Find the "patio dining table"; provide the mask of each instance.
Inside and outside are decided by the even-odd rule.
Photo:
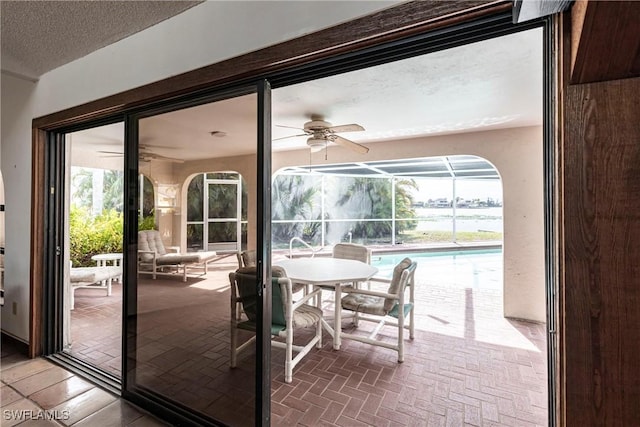
[[[334,290],[334,318],[333,327],[323,318],[323,326],[332,336],[334,349],[339,350],[341,343],[341,301],[342,287],[355,283],[367,281],[378,272],[378,268],[356,260],[322,257],[312,258],[297,258],[274,261],[274,265],[283,268],[288,276],[293,282],[308,284],[315,287],[330,288]]]

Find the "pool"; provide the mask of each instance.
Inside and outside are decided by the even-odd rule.
[[[379,269],[379,276],[390,278],[395,265],[399,263],[403,258],[407,257],[417,262],[416,279],[418,283],[422,282],[437,283],[442,285],[469,288],[502,289],[503,281],[503,258],[502,249],[482,249],[480,250],[465,250],[443,251],[413,252],[377,254],[372,254],[372,264]]]

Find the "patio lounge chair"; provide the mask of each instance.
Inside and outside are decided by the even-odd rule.
[[[293,375],[293,369],[314,346],[318,348],[322,347],[322,311],[306,303],[315,296],[317,291],[304,296],[301,300],[293,302],[293,293],[291,280],[286,277],[273,277],[272,282],[272,311],[271,336],[285,338],[284,342],[272,340],[272,346],[285,349],[285,382],[291,383]],[[255,335],[238,346],[238,329],[256,332],[257,310],[257,276],[255,267],[244,267],[229,275],[231,286],[231,349],[230,364],[232,368],[237,367],[237,358],[239,353],[255,343]],[[315,335],[304,345],[293,345],[294,329],[307,327],[315,327]],[[238,322],[236,310],[240,302],[247,317],[246,321]],[[293,352],[298,353],[293,358]]]
[[[181,253],[169,253],[165,248],[158,230],[143,230],[138,232],[138,274],[151,274],[154,280],[159,275],[166,275],[173,276],[181,273],[183,281],[187,282],[187,269],[194,268],[203,268],[203,275],[207,275],[208,263],[217,258],[217,253],[212,251]]]
[[[75,299],[75,291],[80,288],[101,289],[105,289],[109,297],[112,293],[112,280],[122,276],[122,266],[101,266],[99,267],[85,267],[71,268],[69,273],[71,287],[70,298],[70,309],[74,309]]]
[[[398,363],[404,362],[404,328],[409,329],[410,340],[414,338],[414,275],[417,264],[406,258],[394,267],[392,280],[372,278],[371,281],[389,283],[387,292],[350,288],[343,289],[348,293],[341,301],[342,309],[354,312],[353,322],[357,328],[359,320],[378,323],[368,337],[342,332],[342,338],[350,339],[373,345],[392,349],[398,351]],[[377,340],[376,337],[385,323],[397,327],[397,343],[393,344],[388,342]],[[409,290],[409,301],[405,302],[405,293],[407,286]],[[409,316],[409,323],[405,324],[406,317]],[[388,317],[396,319],[388,321]]]

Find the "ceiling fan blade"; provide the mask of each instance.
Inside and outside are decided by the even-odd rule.
[[[278,138],[271,140],[273,141],[282,140],[284,139],[297,137],[308,136],[308,134],[304,133],[306,134],[302,134],[287,136]]]
[[[139,150],[142,151],[147,151],[154,148],[161,149],[172,150],[179,149],[179,147],[171,146],[166,146],[156,145],[144,143],[141,142],[139,145]]]
[[[302,131],[304,131],[305,130],[299,127],[295,127],[283,125],[274,125],[277,127],[285,128],[294,129]]]
[[[335,133],[344,132],[363,131],[365,130],[361,125],[355,124],[347,124],[343,125],[333,126],[326,128],[331,132]]]
[[[352,150],[361,154],[365,154],[369,152],[369,148],[363,145],[354,142],[340,136],[335,135],[335,139],[333,136],[331,139],[335,143],[344,147]]]
[[[160,155],[153,153],[145,152],[141,152],[140,154],[140,158],[143,159],[174,162],[177,163],[184,163],[184,160],[176,158],[168,157]]]

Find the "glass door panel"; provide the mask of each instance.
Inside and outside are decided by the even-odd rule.
[[[65,137],[65,169],[64,234],[65,238],[63,256],[64,279],[63,297],[63,352],[106,373],[119,379],[121,375],[122,354],[122,307],[123,285],[122,275],[123,239],[124,123],[119,122],[68,133]],[[144,192],[148,195],[144,184],[140,184]]]
[[[134,269],[132,285],[128,292],[131,304],[127,309],[132,314],[127,324],[128,350],[126,390],[160,406],[176,408],[184,416],[194,419],[197,424],[220,423],[236,426],[255,426],[257,417],[265,417],[263,395],[269,396],[269,389],[264,390],[263,372],[256,367],[265,357],[261,340],[253,341],[239,356],[236,367],[230,367],[230,291],[229,274],[238,268],[236,257],[223,256],[215,245],[228,244],[239,250],[242,218],[252,226],[244,227],[248,249],[256,249],[264,232],[264,219],[258,208],[258,189],[262,188],[261,177],[254,172],[265,167],[258,149],[258,96],[254,90],[235,96],[222,96],[212,102],[147,114],[132,123],[130,137],[138,140],[138,171],[147,177],[164,197],[156,196],[155,223],[151,230],[137,229],[137,245],[130,249],[128,259]],[[263,333],[261,319],[256,332],[242,331],[240,338],[243,342]],[[243,205],[239,183],[246,178],[247,200]],[[256,276],[256,294],[263,278],[261,273]]]

